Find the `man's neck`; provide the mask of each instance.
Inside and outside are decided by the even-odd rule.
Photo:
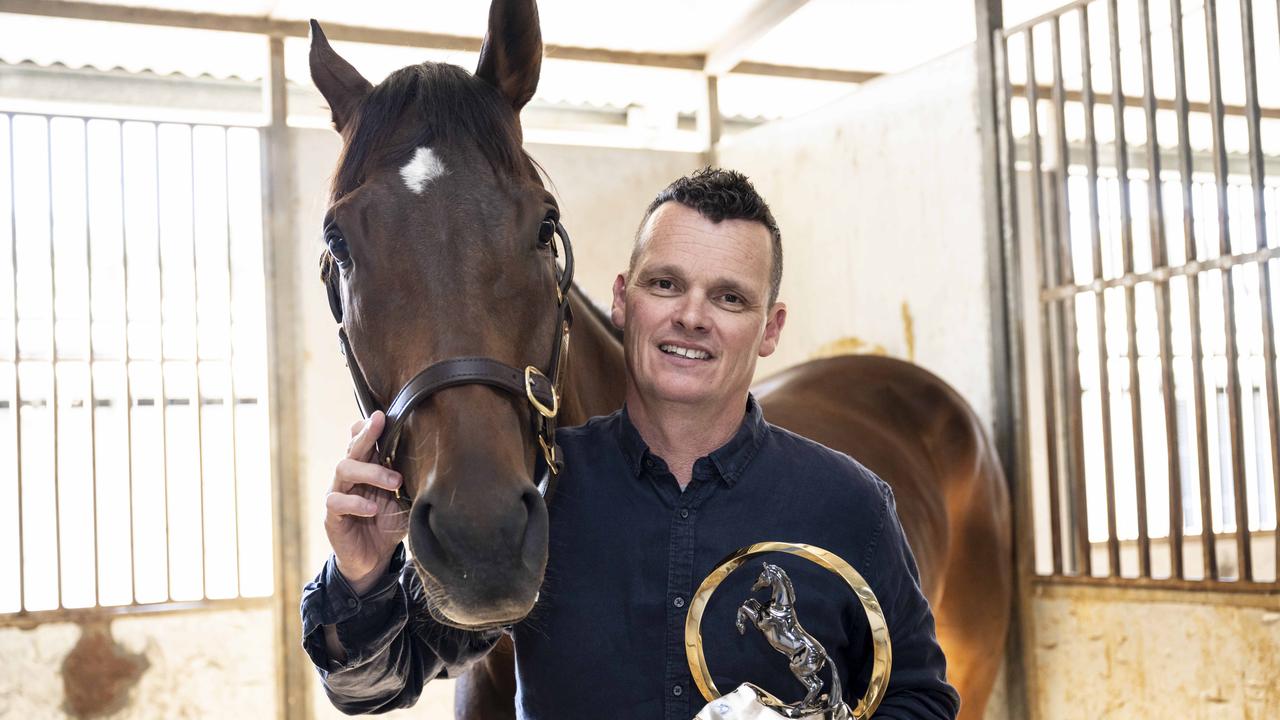
[[[745,414],[746,396],[728,406],[703,407],[643,400],[629,387],[627,397],[627,412],[630,420],[652,452],[665,461],[682,489],[691,482],[693,466],[697,460],[720,448],[732,438],[742,424]]]

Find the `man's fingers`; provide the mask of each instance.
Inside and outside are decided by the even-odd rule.
[[[345,458],[336,465],[334,489],[340,491],[347,491],[356,485],[363,484],[393,491],[400,487],[402,480],[400,474],[376,464],[350,458]]]
[[[335,492],[331,492],[326,497],[326,509],[330,514],[340,516],[349,515],[363,517],[374,517],[377,512],[377,503],[359,496]]]
[[[386,418],[381,411],[375,411],[359,430],[348,449],[347,457],[358,460],[368,459],[381,432]]]
[[[358,435],[360,430],[364,428],[367,422],[368,421],[363,419],[353,423],[350,428],[350,434],[353,439]]]

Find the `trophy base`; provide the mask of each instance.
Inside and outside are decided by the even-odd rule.
[[[842,701],[832,708],[817,708],[805,709],[783,704],[767,692],[750,683],[743,683],[736,690],[710,702],[697,715],[694,720],[851,720],[853,714]]]

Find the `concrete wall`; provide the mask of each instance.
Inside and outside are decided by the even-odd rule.
[[[720,148],[719,163],[747,172],[772,207],[784,236],[785,270],[781,298],[790,308],[779,351],[760,365],[763,372],[784,368],[809,357],[825,344],[856,337],[865,349],[881,348],[890,355],[912,359],[952,383],[988,421],[991,413],[990,329],[979,127],[976,100],[976,62],[972,49],[963,49],[913,70],[874,81],[840,101],[801,118],[767,124],[730,139]]]
[[[276,716],[276,697],[272,613],[267,609],[198,612],[166,615],[121,617],[112,622],[110,631],[120,654],[146,663],[135,685],[126,681],[123,706],[109,716],[114,720],[151,720],[155,718],[196,718],[215,717],[270,718]],[[0,628],[0,657],[4,657],[4,672],[0,674],[0,717],[38,720],[69,717],[62,666],[81,637],[81,627],[71,623],[51,623],[30,630]],[[81,686],[100,690],[118,677],[122,666],[101,656],[93,656],[73,678]]]

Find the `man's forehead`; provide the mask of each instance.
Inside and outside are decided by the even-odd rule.
[[[709,265],[724,266],[724,270],[753,275],[769,272],[771,234],[763,224],[755,220],[728,219],[717,222],[707,219],[694,209],[675,202],[668,202],[658,208],[650,217],[640,233],[636,268],[669,263],[680,257],[703,266]]]

